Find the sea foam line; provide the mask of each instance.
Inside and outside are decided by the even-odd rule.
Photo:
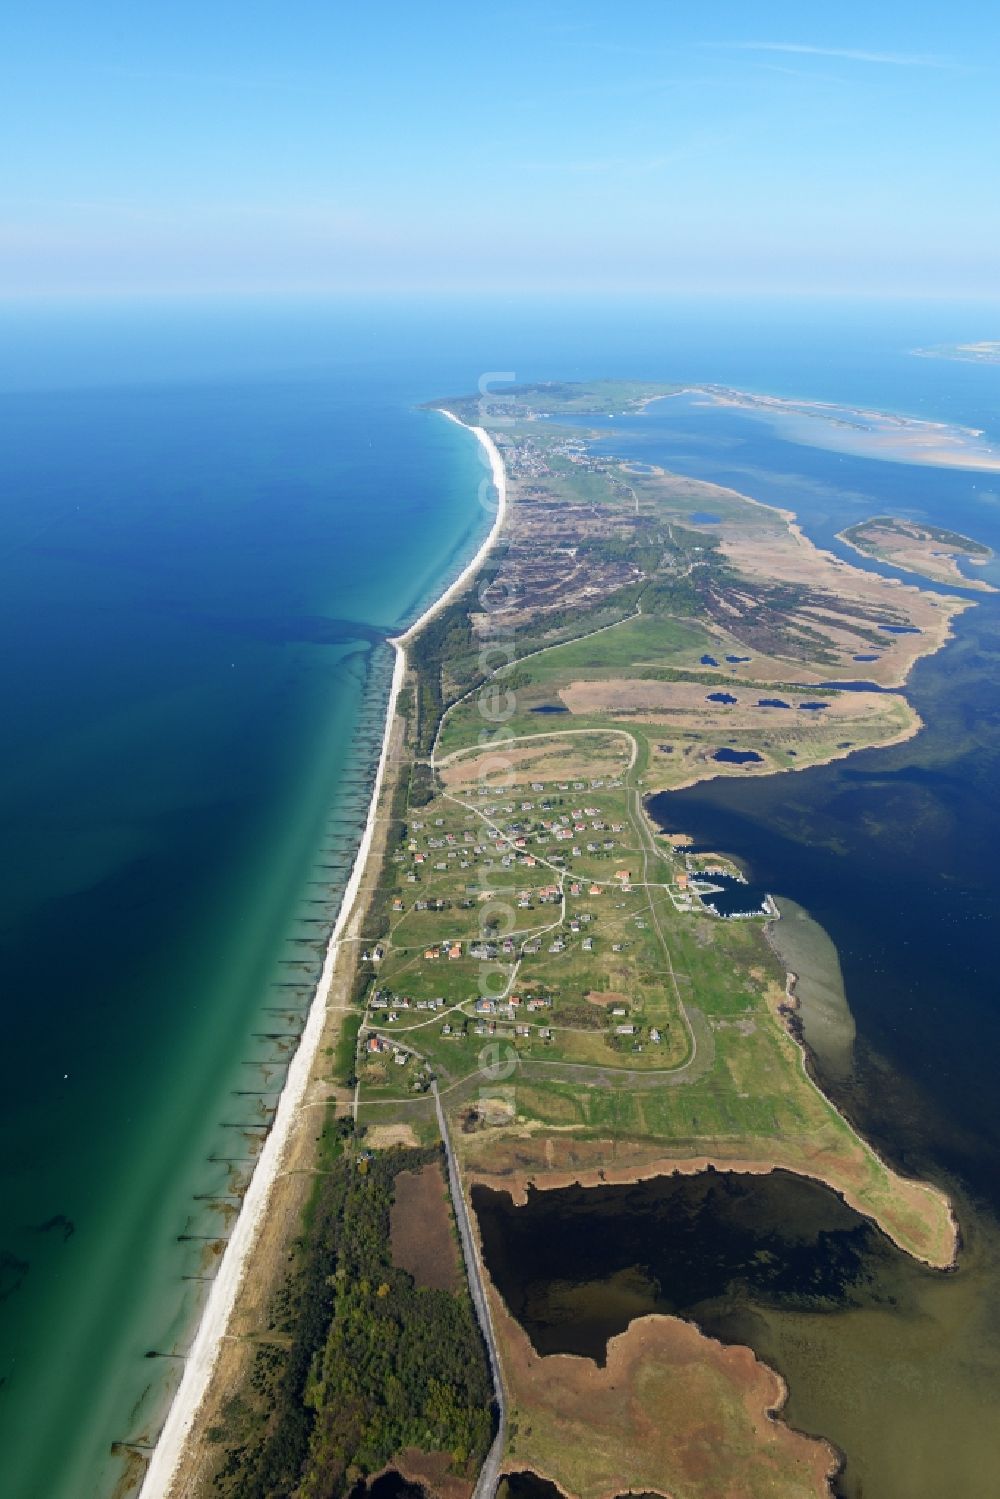
[[[484,450],[499,502],[492,527],[474,557],[439,597],[400,636],[389,638],[396,655],[379,760],[365,826],[326,951],[324,962],[298,1047],[291,1062],[273,1120],[212,1285],[176,1391],[144,1477],[139,1499],[169,1499],[187,1442],[207,1392],[230,1321],[281,1167],[297,1112],[303,1102],[323,1032],[328,998],[342,938],[358,895],[374,837],[378,803],[386,771],[396,706],[406,669],[406,645],[469,583],[481,567],[502,528],[507,512],[506,474],[499,450],[485,429],[462,422],[448,410],[441,413],[474,434]]]

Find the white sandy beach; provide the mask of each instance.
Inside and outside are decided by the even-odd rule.
[[[498,498],[497,510],[491,530],[474,557],[455,580],[419,618],[415,623],[393,641],[397,646],[406,644],[438,613],[465,588],[481,567],[504,523],[507,508],[506,475],[502,459],[496,445],[483,427],[469,427],[448,410],[440,409],[443,416],[474,434],[484,450]]]
[[[303,1102],[322,1033],[334,968],[342,937],[358,894],[374,836],[377,808],[388,760],[391,727],[406,668],[406,644],[467,585],[483,564],[505,520],[507,504],[505,471],[499,451],[485,430],[462,422],[450,412],[441,413],[473,433],[484,449],[499,502],[491,529],[475,555],[459,575],[404,633],[389,640],[396,652],[381,750],[365,826],[325,956],[323,968],[298,1047],[292,1060],[274,1118],[224,1252],[176,1392],[144,1478],[139,1499],[169,1499],[185,1445],[209,1385],[226,1331],[283,1161],[295,1116]]]

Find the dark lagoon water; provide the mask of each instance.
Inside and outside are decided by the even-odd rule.
[[[120,1471],[111,1442],[152,1438],[179,1365],[146,1352],[184,1353],[203,1292],[203,1235],[225,1230],[214,1202],[248,1166],[227,1160],[247,1076],[279,1081],[364,813],[389,664],[381,634],[411,618],[474,547],[487,521],[474,495],[482,469],[465,434],[415,407],[499,369],[524,379],[611,376],[721,382],[793,396],[864,403],[995,429],[1000,371],[909,357],[909,348],[985,336],[990,309],[635,301],[580,306],[419,304],[52,307],[0,312],[0,600],[7,647],[0,662],[0,946],[7,1064],[0,1157],[0,1492],[15,1499],[105,1499]],[[853,1494],[978,1495],[984,1453],[998,1468],[991,1413],[1000,1401],[997,1064],[1000,1029],[990,938],[996,927],[998,619],[995,601],[980,596],[946,653],[918,669],[911,690],[929,728],[911,744],[794,776],[712,783],[672,798],[670,820],[745,860],[753,884],[798,899],[835,937],[858,1029],[854,1068],[836,1095],[866,1131],[902,1164],[957,1184],[967,1248],[958,1276],[915,1283],[910,1297],[811,1304],[721,1290],[727,1335],[745,1339],[789,1375],[792,1418],[846,1447]],[[864,461],[788,443],[733,412],[658,408],[623,437],[633,457],[717,480],[796,509],[813,538],[855,561],[833,538],[849,522],[894,508],[996,542],[1000,486],[995,478]],[[910,1282],[872,1250],[880,1285]],[[701,1214],[708,1245],[715,1208]]]
[[[821,1184],[781,1171],[759,1178],[711,1172],[692,1177],[669,1177],[627,1186],[530,1191],[525,1207],[516,1208],[508,1194],[477,1186],[471,1197],[481,1225],[485,1258],[496,1284],[540,1353],[573,1353],[605,1362],[608,1339],[623,1331],[635,1316],[653,1312],[691,1317],[708,1330],[729,1305],[747,1301],[788,1309],[831,1312],[885,1300],[872,1268],[877,1264],[898,1277],[907,1258],[882,1234]],[[916,1279],[932,1275],[916,1269]]]
[[[505,1475],[498,1490],[499,1499],[560,1499],[560,1491],[556,1485],[530,1472],[519,1472]]]

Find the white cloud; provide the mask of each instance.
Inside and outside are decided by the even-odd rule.
[[[862,49],[828,47],[804,43],[764,42],[749,41],[717,44],[734,50],[753,51],[844,59],[858,62],[906,67],[951,68],[957,65],[948,59],[932,55],[869,51]]]

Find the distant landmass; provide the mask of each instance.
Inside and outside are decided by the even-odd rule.
[[[984,340],[975,342],[946,344],[912,350],[913,354],[920,357],[942,358],[965,362],[993,364],[1000,363],[1000,340]]]

